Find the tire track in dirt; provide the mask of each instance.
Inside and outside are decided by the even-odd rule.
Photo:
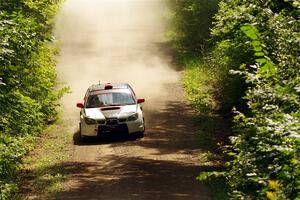
[[[130,199],[210,199],[205,187],[194,179],[203,168],[198,158],[201,151],[197,142],[197,130],[192,123],[192,111],[186,101],[182,87],[179,83],[180,73],[172,68],[171,56],[166,53],[167,45],[164,35],[165,19],[162,17],[166,11],[166,5],[159,0],[67,0],[57,18],[56,33],[62,50],[59,59],[58,71],[60,79],[70,85],[73,92],[63,99],[63,104],[65,111],[64,120],[66,124],[74,134],[74,142],[71,160],[65,163],[65,167],[68,178],[65,183],[65,190],[58,195],[57,199],[105,199],[109,200]],[[147,98],[144,107],[147,131],[144,139],[138,140],[93,140],[83,143],[78,141],[76,135],[78,124],[79,112],[75,107],[76,101],[82,97],[87,87],[99,80],[114,82],[129,82],[137,92],[138,96]]]

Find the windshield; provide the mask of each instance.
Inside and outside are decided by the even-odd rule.
[[[97,94],[89,96],[88,100],[86,104],[86,108],[93,108],[107,106],[112,106],[136,104],[131,94],[123,92],[124,93],[107,93]]]

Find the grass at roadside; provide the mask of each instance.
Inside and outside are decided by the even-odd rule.
[[[218,93],[218,74],[213,72],[205,62],[198,59],[188,59],[184,61],[185,69],[183,79],[182,79],[187,96],[195,111],[195,122],[199,129],[199,146],[206,153],[200,156],[204,162],[203,165],[208,166],[213,171],[223,171],[225,162],[223,153],[222,152],[222,148],[230,131],[230,119],[227,119],[217,113],[219,107],[219,103],[216,98]],[[200,174],[197,179],[205,183],[209,186],[210,192],[213,200],[224,200],[228,199],[225,178],[217,174],[213,174],[208,171]]]
[[[23,164],[20,170],[20,181],[21,193],[19,198],[28,199],[35,198],[33,199],[47,198],[52,196],[59,192],[63,189],[62,184],[66,177],[65,176],[63,170],[63,162],[69,159],[70,153],[69,155],[70,142],[73,135],[63,124],[62,120],[59,121],[47,128],[41,136],[34,142],[38,145],[23,159]]]

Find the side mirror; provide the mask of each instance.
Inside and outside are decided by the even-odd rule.
[[[79,102],[75,105],[79,108],[84,108],[84,106],[82,102]]]
[[[145,99],[141,98],[143,99],[138,99],[137,102],[138,104],[146,102],[145,101]]]

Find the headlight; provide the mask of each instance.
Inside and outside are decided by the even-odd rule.
[[[98,123],[96,121],[96,120],[89,118],[85,117],[84,119],[86,124],[90,125]]]
[[[138,119],[138,113],[136,113],[128,117],[127,121],[134,121]]]

